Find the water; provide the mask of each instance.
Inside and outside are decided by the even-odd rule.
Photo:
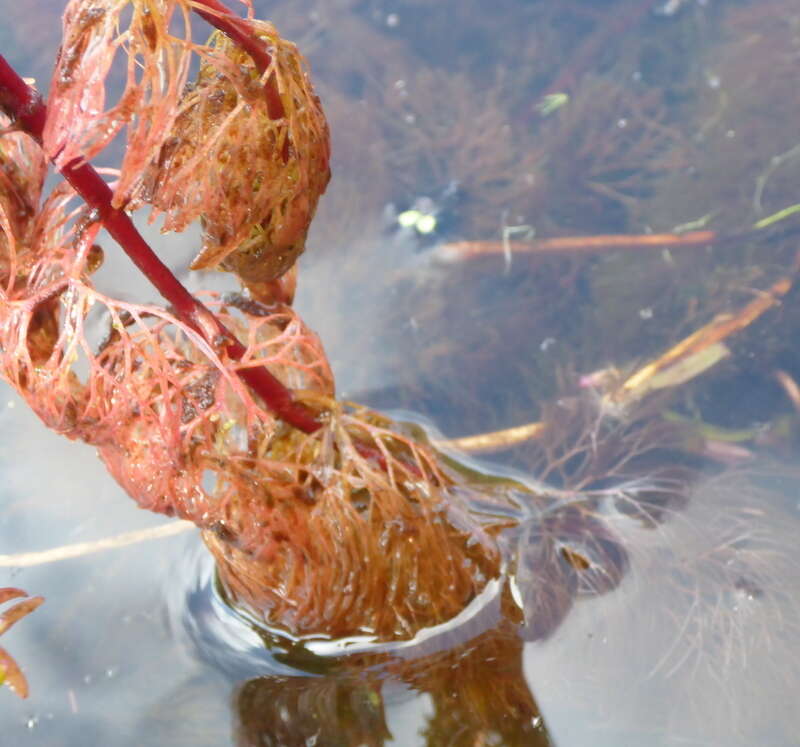
[[[546,638],[522,643],[491,599],[432,644],[338,663],[317,651],[268,637],[269,655],[244,621],[227,620],[193,531],[43,565],[1,568],[2,582],[47,597],[42,607],[3,637],[2,643],[25,667],[33,694],[24,702],[0,691],[1,745],[429,744],[690,745],[795,744],[800,637],[796,419],[776,370],[800,377],[795,340],[800,324],[794,295],[735,338],[730,358],[627,427],[600,431],[593,451],[580,376],[611,365],[634,368],[723,312],[734,312],[788,271],[796,249],[790,217],[764,232],[694,248],[534,257],[511,251],[464,262],[442,262],[437,248],[447,242],[579,235],[661,233],[689,223],[733,238],[792,202],[800,160],[794,155],[799,16],[793,2],[522,1],[432,3],[410,0],[305,0],[255,5],[307,53],[334,135],[334,176],[302,261],[298,309],[326,343],[341,395],[376,406],[421,412],[452,437],[550,418],[559,423],[549,439],[492,455],[502,470],[520,470],[565,489],[610,490],[626,482],[630,501],[592,503],[627,553],[627,569],[616,588],[559,598],[559,584],[541,585],[540,605],[554,613]],[[165,523],[142,512],[109,480],[91,450],[44,431],[13,394],[1,396],[2,553],[12,554],[95,540]],[[53,3],[20,6],[5,1],[4,50],[20,71],[43,80],[58,42]],[[144,284],[124,282],[126,262],[109,258],[103,281],[137,300],[153,298]],[[666,410],[700,425],[682,440],[664,427]],[[539,105],[547,94],[566,94],[566,104],[543,117]],[[177,266],[197,239],[190,236],[168,246]],[[221,281],[195,274],[186,278],[193,287]],[[601,546],[590,539],[578,547],[589,557]]]

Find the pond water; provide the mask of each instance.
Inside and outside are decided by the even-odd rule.
[[[596,392],[585,375],[614,366],[630,372],[722,313],[734,313],[791,270],[797,244],[792,213],[761,230],[757,222],[795,204],[800,165],[794,123],[799,122],[800,13],[794,0],[496,0],[489,8],[479,0],[255,0],[256,14],[271,21],[307,55],[333,133],[334,173],[301,263],[297,309],[326,344],[341,396],[424,423],[436,437],[454,438],[547,419],[553,437],[496,450],[472,466],[547,482],[562,490],[614,494],[614,502],[591,504],[624,549],[626,573],[616,582],[578,591],[559,607],[557,590],[540,589],[531,607],[561,612],[524,643],[503,617],[492,589],[452,625],[392,651],[390,664],[356,656],[338,668],[322,655],[271,641],[271,654],[243,621],[232,620],[214,590],[210,564],[194,529],[180,527],[172,534],[40,564],[5,557],[98,540],[169,523],[136,509],[89,449],[47,432],[6,386],[0,393],[1,586],[16,586],[47,598],[44,605],[3,637],[2,643],[24,667],[32,692],[26,702],[0,690],[0,743],[14,745],[486,745],[793,745],[800,726],[794,695],[800,687],[800,518],[797,414],[786,381],[800,380],[800,305],[794,293],[731,340],[725,361],[634,417],[598,426]],[[0,2],[2,50],[21,73],[45,81],[58,43],[56,2]],[[714,230],[708,244],[631,252],[609,245],[591,253],[579,242],[566,254],[529,254],[514,243],[561,236],[646,235]],[[155,298],[107,242],[101,282],[132,300]],[[148,233],[176,267],[185,267],[198,236],[168,241]],[[192,288],[221,283],[218,277],[181,272]],[[479,241],[484,253],[469,259],[452,246]],[[694,424],[676,435],[674,422]]]

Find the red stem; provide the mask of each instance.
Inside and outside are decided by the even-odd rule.
[[[250,55],[259,72],[263,75],[272,63],[272,57],[263,40],[254,34],[252,26],[250,22],[237,16],[218,0],[195,0],[193,10],[210,24],[224,33],[236,44]],[[274,74],[269,77],[265,85],[268,116],[274,120],[285,118],[285,110],[278,90]],[[202,10],[197,6],[204,6],[210,10]]]
[[[62,168],[61,173],[74,189],[97,214],[107,230],[161,294],[173,307],[178,318],[202,335],[212,345],[223,344],[230,359],[240,360],[247,349],[206,307],[193,297],[147,244],[125,212],[112,206],[112,191],[90,164],[82,163],[77,158]],[[46,107],[37,91],[28,86],[0,54],[0,104],[21,128],[41,143],[46,119]],[[274,414],[289,424],[307,433],[315,432],[321,425],[304,405],[295,401],[292,392],[265,368],[239,369],[238,374],[265,403]],[[207,0],[206,5],[216,5],[215,0]]]

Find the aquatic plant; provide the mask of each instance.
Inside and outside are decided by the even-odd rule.
[[[299,53],[267,23],[236,17],[216,2],[111,0],[101,3],[72,0],[64,14],[64,38],[47,107],[4,61],[0,61],[0,100],[8,115],[2,146],[2,294],[0,305],[3,374],[50,429],[94,445],[113,476],[141,507],[194,521],[218,562],[218,574],[229,602],[287,635],[335,637],[361,635],[384,641],[413,638],[418,631],[451,620],[503,574],[516,546],[501,531],[559,499],[512,481],[491,481],[456,466],[435,450],[421,431],[335,399],[333,378],[319,341],[288,305],[292,288],[284,282],[301,250],[317,200],[328,181],[328,131]],[[140,237],[127,213],[142,204],[165,216],[164,230],[180,230],[199,218],[205,242],[194,266],[219,266],[236,274],[250,293],[192,298]],[[168,308],[122,301],[104,294],[91,280],[104,255],[95,241],[104,226],[172,305]],[[127,146],[120,170],[105,170],[109,183],[89,164],[119,134]],[[116,101],[106,101],[106,78],[117,53],[127,60],[125,86]],[[190,16],[195,11],[220,29],[206,45],[192,42]],[[67,179],[41,200],[48,159]],[[191,56],[200,57],[198,80],[188,83]],[[544,541],[548,559],[541,564],[562,563],[551,542]],[[584,569],[578,560],[563,565],[568,578]],[[553,630],[526,622],[534,637]],[[613,559],[623,569],[624,552]]]

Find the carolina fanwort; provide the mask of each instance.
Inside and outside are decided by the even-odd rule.
[[[20,112],[37,96],[7,69],[4,80],[9,118],[28,132],[7,135],[4,216],[3,374],[46,424],[60,433],[93,444],[113,476],[142,507],[196,522],[218,563],[219,575],[231,602],[292,635],[346,636],[366,633],[380,640],[413,638],[420,630],[452,619],[502,573],[511,556],[500,549],[508,508],[546,499],[520,484],[489,484],[456,471],[421,435],[372,412],[334,401],[334,381],[320,342],[289,306],[259,294],[251,284],[274,280],[290,268],[301,251],[316,201],[328,182],[328,128],[299,53],[267,23],[239,20],[213,2],[208,5],[212,21],[221,28],[205,46],[171,34],[174,14],[187,20],[195,6],[176,0],[155,8],[143,2],[113,3],[85,23],[86,3],[76,0],[64,12],[64,34],[73,53],[58,61],[49,102],[30,122]],[[179,230],[199,218],[206,238],[196,266],[222,265],[240,276],[252,295],[246,303],[229,302],[210,293],[203,305],[189,297],[142,241],[122,210],[146,204],[167,215],[165,229]],[[104,295],[92,284],[92,254],[103,223],[174,306],[170,309],[126,303]],[[130,77],[117,102],[105,102],[99,87],[121,35],[132,40],[126,54],[142,60],[143,75]],[[116,132],[126,137],[126,156],[110,189],[85,161],[99,154]],[[48,158],[67,178],[39,208],[20,216],[16,204],[38,205]],[[101,310],[109,330],[100,348],[86,334],[86,316]],[[472,501],[497,502],[498,516],[475,513]],[[241,50],[240,36],[270,52],[263,58]],[[201,58],[197,82],[187,86],[191,55]],[[151,116],[147,128],[127,102],[134,101]],[[260,371],[267,377],[267,389],[249,388]],[[94,212],[74,206],[74,188]],[[277,89],[282,99],[279,113],[270,94]],[[315,420],[288,417],[290,408]],[[112,220],[125,225],[115,234]]]

